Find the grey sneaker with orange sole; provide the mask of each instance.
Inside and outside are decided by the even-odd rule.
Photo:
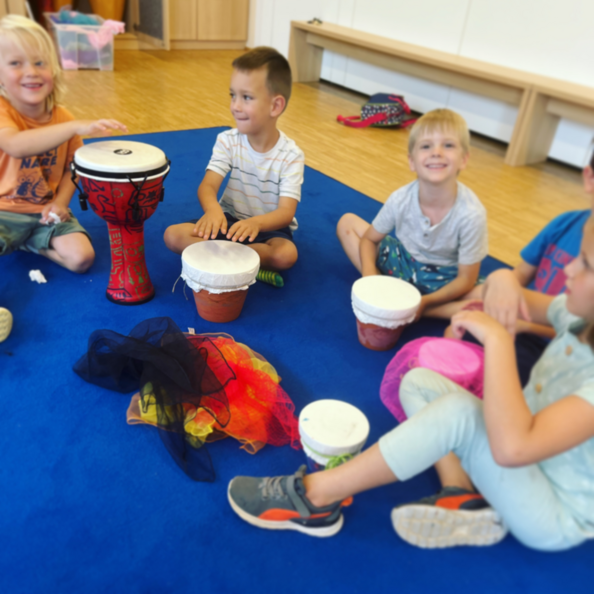
[[[351,504],[352,498],[324,507],[316,507],[307,499],[303,482],[306,468],[304,464],[294,475],[262,478],[244,477],[236,477],[228,485],[228,500],[233,510],[245,521],[260,528],[279,530],[295,530],[312,536],[321,537],[333,536],[340,530],[343,524],[342,507]]]
[[[424,548],[445,548],[463,545],[484,546],[496,544],[506,536],[507,529],[497,513],[480,494],[455,487],[446,487],[436,495],[394,508],[391,514],[392,523],[397,534],[404,540],[416,546]]]

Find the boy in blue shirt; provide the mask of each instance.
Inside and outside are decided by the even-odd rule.
[[[521,251],[522,262],[515,268],[515,273],[523,286],[541,293],[552,295],[557,295],[566,291],[565,284],[566,276],[562,268],[578,255],[583,228],[585,223],[591,215],[591,209],[563,213],[554,219],[540,231],[538,235]]]

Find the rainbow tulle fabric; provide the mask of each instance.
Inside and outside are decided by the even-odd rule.
[[[297,450],[300,446],[293,402],[279,384],[280,379],[274,367],[263,357],[245,345],[236,343],[231,336],[224,334],[187,335],[169,317],[146,319],[133,328],[127,336],[108,330],[97,330],[89,337],[87,353],[78,360],[73,369],[84,380],[107,389],[127,394],[140,390],[132,399],[128,413],[129,423],[146,423],[157,427],[160,438],[174,460],[187,475],[196,481],[214,481],[215,472],[205,443],[231,436],[238,440],[246,451],[254,454],[266,444],[279,446],[289,444]]]
[[[228,437],[233,437],[241,443],[241,448],[254,454],[267,444],[278,446],[289,444],[296,449],[300,448],[297,419],[294,414],[295,408],[287,393],[279,386],[280,378],[275,369],[264,357],[245,345],[237,342],[227,334],[187,335],[188,340],[208,353],[208,360],[218,362],[213,370],[218,380],[225,388],[228,404],[224,405],[217,399],[203,398],[199,408],[189,402],[184,403],[184,428],[189,437],[202,442],[211,442]],[[128,424],[143,423],[160,426],[153,383],[147,382],[141,391],[133,396],[127,414]],[[226,364],[221,364],[220,358],[214,355],[221,355]]]

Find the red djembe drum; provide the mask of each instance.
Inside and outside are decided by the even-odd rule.
[[[135,305],[150,301],[155,292],[147,270],[144,251],[144,223],[155,211],[159,202],[163,200],[164,194],[163,182],[169,171],[170,163],[162,150],[150,145],[131,141],[111,140],[85,145],[76,151],[71,168],[73,181],[78,186],[81,209],[87,210],[87,199],[96,214],[107,222],[111,252],[111,270],[106,296],[110,301],[125,305]],[[81,179],[82,190],[76,182],[76,175]]]

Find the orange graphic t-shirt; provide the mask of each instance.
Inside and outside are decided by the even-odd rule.
[[[0,211],[9,211],[17,213],[40,213],[48,202],[52,202],[56,191],[64,175],[70,175],[69,166],[77,149],[83,145],[80,136],[75,136],[67,142],[40,155],[23,158],[14,158],[0,150]],[[74,120],[73,114],[59,105],[53,109],[51,120],[44,123],[37,122],[20,114],[5,98],[0,97],[0,129],[9,127],[24,131]]]

